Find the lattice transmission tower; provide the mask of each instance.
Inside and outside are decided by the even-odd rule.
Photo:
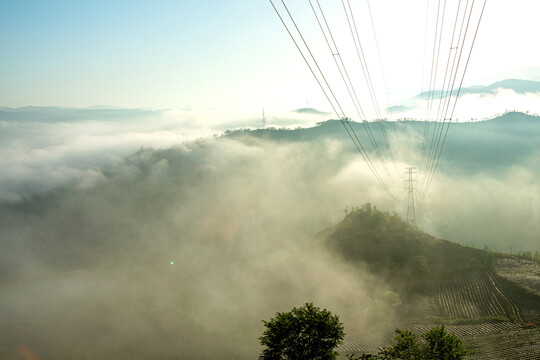
[[[407,223],[411,228],[416,228],[415,200],[415,192],[416,188],[415,184],[417,180],[414,179],[413,175],[417,175],[415,171],[416,167],[406,167],[407,171],[404,174],[408,176],[405,180],[406,184],[406,189],[408,193],[407,208]]]

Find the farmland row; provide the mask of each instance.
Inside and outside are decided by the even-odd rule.
[[[471,349],[471,354],[466,358],[472,360],[495,359],[521,359],[530,360],[539,358],[540,342],[540,329],[536,328],[530,329],[523,329],[521,324],[514,322],[503,322],[499,323],[489,323],[469,325],[446,325],[445,329],[461,338],[466,346]],[[393,343],[394,333],[390,331],[381,337],[379,342],[360,337],[352,338],[346,338],[344,342],[339,348],[339,352],[343,355],[354,353],[358,355],[363,353],[372,354],[377,352],[380,347],[388,346]],[[398,326],[401,330],[408,329],[419,337],[436,326],[431,324],[403,324]]]
[[[515,258],[496,259],[494,266],[495,271],[498,275],[503,277],[518,284],[524,288],[534,292],[540,295],[540,264],[535,261]]]
[[[440,282],[436,296],[435,302],[440,312],[446,317],[450,319],[474,319],[484,317],[489,317],[506,316],[512,319],[518,320],[522,320],[520,311],[512,294],[507,294],[497,282],[496,278],[488,272],[483,271],[481,272],[476,272],[460,273],[447,280]]]
[[[339,346],[338,351],[341,353],[355,353],[359,354],[364,353],[373,353],[377,351],[379,347],[381,347],[384,342],[376,341],[371,341],[367,339],[363,338],[356,337],[354,338],[350,338],[346,337],[343,343]]]
[[[509,359],[530,360],[536,360],[540,358],[540,329],[535,328],[533,329],[516,329],[509,331],[464,338],[464,342],[470,351],[470,355],[466,357],[469,360],[505,360]]]
[[[489,323],[469,325],[445,325],[445,329],[461,338],[471,337],[476,336],[501,333],[519,329],[522,327],[518,323],[508,322],[501,322],[499,323]],[[419,334],[425,333],[433,328],[434,324],[413,324],[404,326],[414,333]]]

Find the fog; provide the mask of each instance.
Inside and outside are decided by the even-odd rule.
[[[56,122],[8,120],[2,121],[0,200],[1,278],[0,322],[6,324],[2,358],[19,358],[27,351],[45,358],[161,358],[181,354],[187,359],[222,358],[242,353],[256,354],[259,349],[257,339],[263,332],[262,320],[309,301],[340,315],[348,335],[375,336],[394,325],[393,308],[382,299],[389,286],[365,269],[350,266],[324,247],[324,236],[316,234],[342,220],[345,208],[370,202],[383,210],[403,213],[404,195],[397,202],[381,191],[361,156],[353,151],[348,136],[319,135],[313,140],[280,141],[248,135],[221,137],[219,115],[211,111],[197,114],[200,127],[193,126],[193,110],[174,114],[166,111],[133,119],[97,119]],[[419,199],[417,207],[418,225],[423,230],[459,243],[507,251],[536,250],[540,231],[538,147],[515,147],[517,162],[495,169],[488,162],[473,169],[460,168],[455,156],[458,143],[479,143],[477,137],[457,138],[462,128],[457,128],[427,198]],[[399,169],[405,168],[421,140],[405,123],[403,129],[390,133]],[[269,124],[290,123],[303,127],[321,119],[289,114],[269,117]],[[260,122],[256,115],[238,119],[239,128]],[[402,189],[399,178],[392,190]],[[508,142],[516,134],[506,134]],[[498,142],[506,139],[497,133]]]
[[[490,89],[484,93],[467,93],[460,95],[459,102],[453,117],[454,121],[463,122],[472,120],[475,121],[488,119],[492,117],[496,114],[501,114],[508,111],[516,111],[540,114],[540,93],[536,92],[518,93],[511,89],[496,88],[498,89]],[[413,118],[422,119],[426,117],[426,103],[413,93],[410,98],[397,100],[393,107],[387,110],[391,118]],[[438,104],[439,98],[437,96],[435,104]]]
[[[339,172],[353,157],[346,159],[339,152],[340,145],[334,141],[283,145],[253,139],[245,142],[211,137],[206,140],[190,141],[162,150],[142,149],[126,157],[86,171],[90,176],[74,176],[69,171],[61,172],[69,181],[44,179],[45,185],[58,181],[59,186],[29,195],[19,192],[20,200],[5,202],[1,209],[2,277],[1,322],[8,324],[6,338],[14,338],[9,348],[3,349],[3,356],[11,356],[23,345],[35,354],[62,357],[60,349],[67,347],[79,357],[100,358],[107,356],[151,358],[175,353],[187,358],[214,358],[228,354],[221,346],[258,352],[257,338],[262,334],[262,320],[306,302],[313,302],[340,315],[350,334],[363,332],[368,324],[390,319],[388,306],[378,298],[389,288],[366,272],[352,268],[330,254],[313,238],[314,234],[342,218],[345,205],[371,200],[381,204],[389,203],[372,183],[369,173],[360,171],[353,187]],[[109,150],[97,141],[76,145],[86,149],[83,155],[89,164],[100,164],[91,158]],[[49,153],[40,169],[45,174],[59,172]],[[370,324],[370,334],[377,330]]]
[[[471,177],[440,175],[430,195],[420,203],[418,211],[419,217],[418,221],[424,230],[443,238],[456,242],[481,248],[487,245],[490,249],[509,253],[521,251],[538,251],[540,247],[540,194],[538,176],[539,152],[535,161],[529,162],[530,166],[522,165],[510,168],[505,175],[493,177],[482,175],[476,175]]]
[[[136,109],[110,109],[90,108],[84,109],[45,107],[28,107],[18,109],[0,108],[0,201],[17,201],[25,196],[37,193],[71,181],[93,182],[95,178],[100,176],[100,170],[102,166],[121,163],[124,157],[143,147],[166,148],[199,138],[210,137],[215,134],[221,134],[226,130],[241,128],[257,128],[263,124],[260,109],[256,112],[236,113],[211,109],[150,110]],[[266,119],[267,126],[284,127],[314,126],[317,121],[327,120],[324,115],[273,112],[267,110]]]

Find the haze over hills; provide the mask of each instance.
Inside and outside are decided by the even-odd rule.
[[[0,107],[0,121],[12,121],[47,122],[78,121],[102,119],[133,119],[139,117],[158,116],[162,111],[156,110],[132,109],[125,109],[108,106],[94,106],[87,108],[71,108],[57,107],[28,106],[18,108]]]
[[[463,96],[467,94],[494,94],[499,89],[511,90],[519,94],[534,93],[540,93],[540,81],[516,79],[505,79],[507,80],[498,81],[487,86],[483,86],[465,87],[460,90],[459,95]],[[437,98],[441,97],[441,91],[445,97],[447,94],[439,89],[432,92],[424,91],[417,95],[417,98],[426,99],[431,96]],[[451,95],[457,95],[457,89]]]
[[[156,156],[156,163],[167,158],[158,158],[167,154],[176,154],[181,157],[175,162],[198,164],[192,158],[196,152],[209,162],[214,161],[214,153],[207,151],[230,144],[248,149],[256,157],[264,158],[274,151],[292,151],[310,172],[302,175],[310,178],[305,190],[320,193],[322,189],[313,189],[310,183],[317,179],[327,184],[341,181],[356,190],[338,196],[333,212],[338,212],[344,205],[369,201],[387,209],[403,213],[403,203],[391,201],[376,190],[373,178],[339,121],[322,121],[319,126],[292,130],[271,128],[265,129],[226,131],[223,139],[208,138],[201,143],[206,145],[195,146],[174,127],[175,120],[158,116],[160,112],[147,112],[143,110],[118,109],[115,116],[83,109],[54,109],[55,112],[65,112],[56,121],[50,113],[26,120],[3,120],[0,151],[4,154],[4,175],[0,180],[0,201],[17,201],[63,184],[75,183],[82,188],[92,188],[107,178],[104,168],[125,167],[125,155],[142,146]],[[502,250],[536,250],[538,228],[537,195],[537,183],[539,164],[540,123],[537,116],[512,111],[487,121],[452,123],[440,161],[433,192],[418,203],[418,222],[430,233],[456,241],[481,247],[485,245]],[[435,128],[433,123],[409,120],[386,123],[398,171],[411,164],[418,166],[422,144],[421,135],[426,131],[432,132]],[[369,151],[373,151],[363,124],[353,122],[356,133]],[[373,122],[370,127],[375,139],[382,144],[381,125]],[[147,147],[156,142],[159,138],[162,145],[156,150]],[[137,120],[119,121],[114,119],[130,119],[129,114],[135,112]],[[313,153],[320,154],[321,161],[311,161]],[[403,192],[400,185],[393,190],[398,197]],[[470,216],[464,214],[475,214],[476,221],[469,221]],[[275,164],[276,171],[282,172],[281,165]],[[514,238],[512,245],[506,242],[509,237]],[[284,159],[282,164],[287,165],[292,160]],[[147,130],[156,126],[158,130]]]
[[[480,173],[499,173],[529,160],[534,161],[538,160],[536,156],[540,139],[540,117],[516,112],[510,112],[489,120],[463,123],[452,123],[441,160],[454,170],[471,174]],[[316,127],[296,130],[274,129],[240,130],[227,132],[228,136],[239,139],[243,136],[251,136],[272,141],[285,142],[321,141],[325,139],[348,140],[340,120],[329,120]],[[395,140],[405,141],[408,145],[417,146],[415,137],[420,136],[424,131],[433,132],[435,128],[435,122],[428,122],[412,120],[401,120],[396,122],[387,122],[388,132]],[[369,144],[369,139],[361,123],[352,123],[362,143]],[[370,127],[376,141],[383,143],[383,137],[379,123],[372,123]],[[358,151],[351,142],[344,141],[345,149],[351,153]],[[532,165],[540,165],[536,162]]]
[[[160,358],[185,353],[187,358],[206,359],[257,352],[257,336],[262,330],[260,320],[309,300],[340,314],[350,335],[361,335],[366,328],[376,337],[395,326],[395,312],[385,293],[396,292],[406,301],[407,296],[383,270],[355,263],[328,248],[312,236],[324,229],[337,235],[337,223],[345,230],[355,215],[342,216],[344,208],[370,202],[385,211],[403,213],[402,205],[382,193],[339,122],[331,119],[311,128],[232,130],[218,136],[180,142],[155,148],[145,146],[125,157],[118,151],[111,162],[101,162],[113,153],[106,145],[126,138],[131,147],[143,140],[144,118],[138,118],[136,135],[123,131],[125,122],[113,120],[89,121],[85,114],[66,121],[4,119],[2,123],[2,155],[7,175],[0,180],[0,247],[1,288],[0,321],[8,325],[1,350],[8,358],[23,344],[38,356],[58,358],[95,358]],[[504,251],[536,251],[538,228],[539,117],[520,113],[508,113],[489,121],[452,124],[433,190],[418,203],[417,221],[423,231],[455,243]],[[404,120],[387,123],[398,169],[404,168],[422,145],[419,138],[427,123]],[[409,255],[403,265],[413,272],[416,255],[425,256],[430,269],[435,270],[430,253],[420,250]],[[397,217],[393,221],[397,242],[407,241]],[[369,143],[361,123],[352,123],[362,141]],[[375,138],[382,139],[379,124],[370,124]],[[469,256],[472,265],[482,265],[481,256]],[[161,119],[149,113],[153,127]],[[123,130],[111,135],[110,126]],[[448,244],[426,235],[437,244]],[[25,135],[14,139],[15,130]],[[79,137],[71,129],[87,134]],[[360,218],[352,223],[363,226]]]
[[[496,81],[488,85],[464,87],[459,91],[460,105],[452,117],[463,120],[473,118],[477,120],[485,118],[487,114],[515,110],[524,112],[529,111],[539,113],[540,109],[536,105],[540,96],[540,81],[534,78],[528,79],[508,78],[504,80]],[[394,117],[398,116],[418,118],[435,117],[441,115],[433,113],[429,116],[426,111],[425,103],[430,99],[437,102],[448,97],[450,93],[449,88],[436,88],[431,91],[424,90],[417,94],[396,101],[387,105],[387,113]],[[453,88],[452,96],[457,96],[457,88]]]

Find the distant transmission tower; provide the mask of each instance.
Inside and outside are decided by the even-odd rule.
[[[405,174],[408,175],[407,179],[405,180],[407,184],[406,188],[408,192],[407,215],[407,223],[411,228],[416,228],[415,204],[415,189],[416,191],[415,184],[416,180],[413,179],[413,175],[417,173],[413,170],[417,167],[406,167],[407,171]]]
[[[264,107],[262,110],[262,128],[264,129],[266,126],[266,122],[265,118]]]

